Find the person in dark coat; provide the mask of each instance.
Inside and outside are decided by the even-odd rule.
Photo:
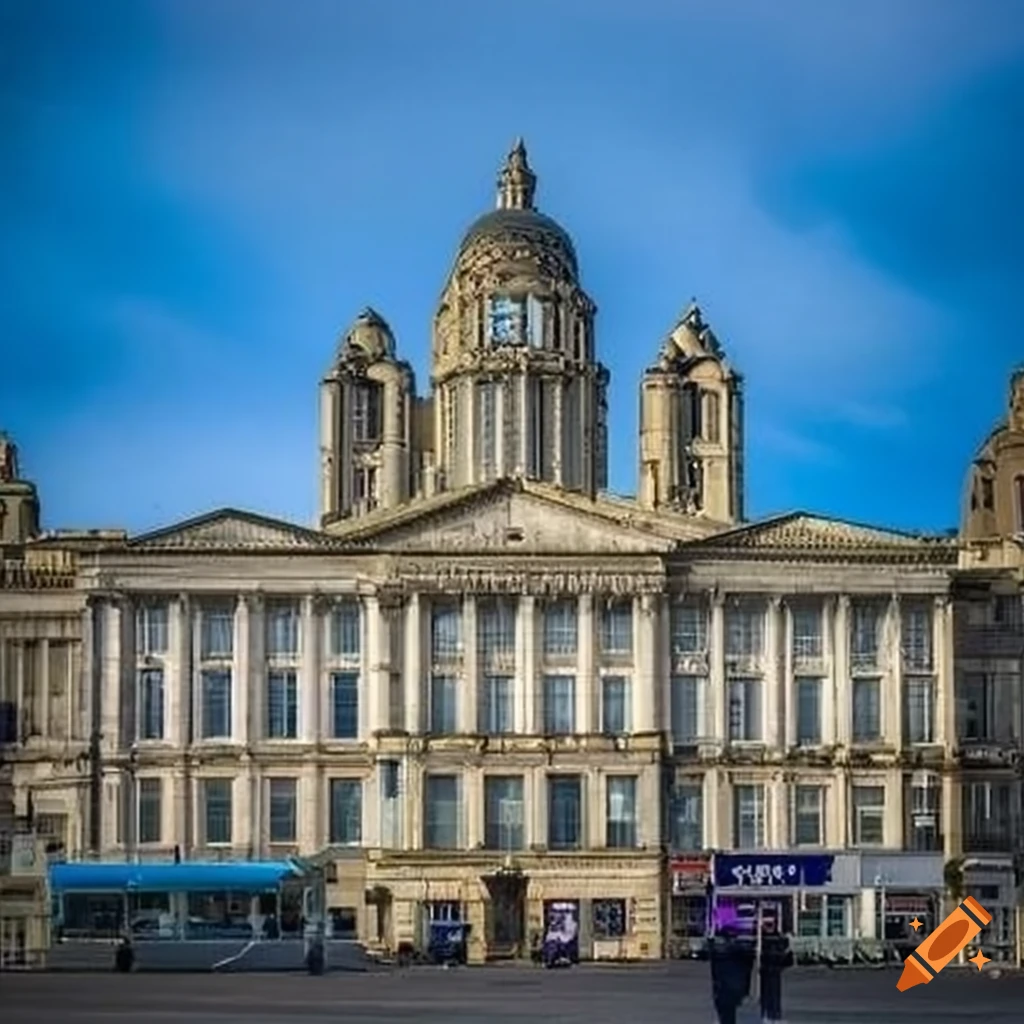
[[[773,922],[767,924],[762,936],[761,952],[759,968],[760,1009],[763,1024],[782,1024],[782,971],[793,964],[793,955],[787,937],[776,932]]]
[[[737,1010],[749,993],[751,977],[755,958],[755,951],[749,940],[744,941],[734,928],[723,928],[711,940],[710,955],[713,1000],[720,1024],[735,1024]]]

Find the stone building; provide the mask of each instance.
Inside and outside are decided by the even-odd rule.
[[[71,699],[58,730],[51,697],[40,736],[14,735],[15,789],[58,801],[73,855],[261,857],[299,851],[333,864],[336,929],[391,946],[421,942],[426,920],[470,920],[473,958],[521,952],[553,899],[577,903],[584,955],[657,957],[702,914],[703,888],[676,884],[672,864],[716,850],[821,850],[946,855],[956,850],[951,580],[959,545],[800,513],[745,522],[742,381],[695,304],[656,346],[641,382],[637,498],[607,492],[608,372],[598,359],[595,303],[583,290],[577,254],[567,231],[535,208],[536,177],[519,142],[499,173],[498,204],[465,232],[434,317],[430,393],[422,396],[385,319],[368,309],[345,334],[320,390],[321,505],[316,529],[225,509],[142,536],[44,537],[24,545],[25,559],[71,550],[77,577],[65,614],[75,631]],[[784,893],[804,935],[855,936],[884,928],[889,907],[858,880],[826,897]],[[24,663],[7,657],[2,691],[23,716],[29,700]],[[872,868],[877,884],[914,895],[915,883]]]
[[[1016,956],[1015,910],[1024,848],[1021,744],[1022,738],[1022,670],[1024,663],[1024,414],[1024,370],[1011,377],[1007,419],[987,437],[968,471],[961,535],[964,544],[954,585],[957,727],[960,795],[951,808],[958,816],[964,891],[972,894],[995,915],[986,944],[1008,959]]]

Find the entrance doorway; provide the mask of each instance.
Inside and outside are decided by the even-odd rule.
[[[494,959],[519,957],[525,954],[525,908],[528,877],[517,869],[504,869],[483,877],[490,898],[486,908],[486,938],[489,958]]]

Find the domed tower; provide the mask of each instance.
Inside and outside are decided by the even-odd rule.
[[[700,307],[693,301],[662,346],[657,363],[644,372],[640,387],[640,503],[649,509],[664,508],[707,517],[721,523],[734,523],[743,520],[743,434],[742,377],[728,365],[715,335],[704,320]]]
[[[510,152],[498,178],[497,208],[474,222],[465,235],[440,301],[433,328],[434,442],[438,488],[449,489],[504,477],[521,476],[592,495],[607,484],[606,398],[608,371],[596,361],[594,329],[595,305],[579,285],[576,251],[565,229],[535,208],[536,177],[530,168],[524,143],[520,139]]]
[[[18,450],[14,443],[4,432],[0,431],[0,555],[8,545],[13,549],[38,536],[40,529],[40,504],[35,484],[20,477],[19,472]]]
[[[1011,377],[1007,419],[988,436],[972,463],[968,474],[966,504],[963,515],[961,534],[965,540],[975,542],[1024,537],[1024,368],[1016,371]]]
[[[320,386],[321,525],[381,508],[393,507],[409,499],[412,492],[411,415],[415,394],[414,374],[409,364],[396,358],[395,341],[387,322],[369,307],[360,314],[343,338],[333,365]]]

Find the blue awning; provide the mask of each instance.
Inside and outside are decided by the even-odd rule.
[[[286,879],[298,877],[300,872],[291,861],[271,861],[267,862],[195,862],[173,863],[76,862],[52,864],[49,873],[51,892],[108,892],[131,891],[160,892],[262,892],[277,889]]]

